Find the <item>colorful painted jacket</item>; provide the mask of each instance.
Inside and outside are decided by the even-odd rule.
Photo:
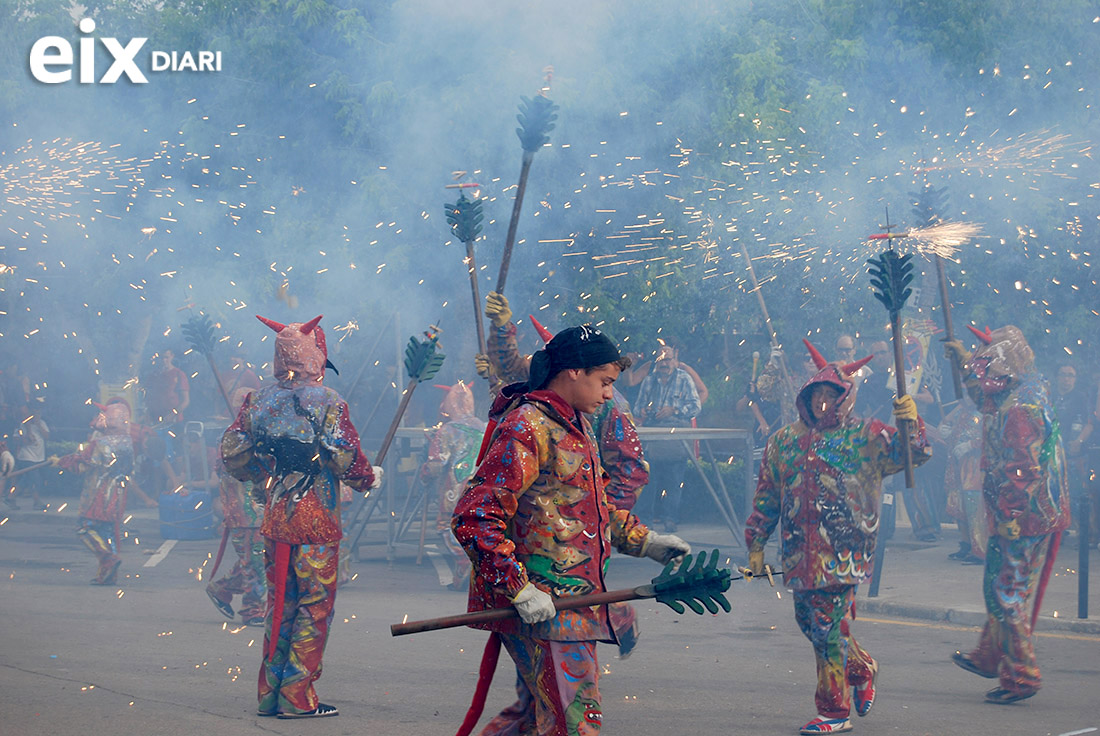
[[[613,386],[613,400],[604,403],[600,409],[589,417],[598,445],[601,462],[609,477],[606,493],[616,508],[630,510],[636,503],[638,494],[649,481],[649,466],[645,459],[628,400]],[[529,374],[529,359],[518,351],[515,323],[510,322],[504,327],[491,327],[488,343],[490,359],[508,384],[525,382]],[[502,393],[508,390],[507,386],[501,389]]]
[[[1019,382],[999,404],[996,411],[984,417],[981,465],[983,473],[983,494],[992,526],[1015,519],[1019,523],[1022,536],[1035,536],[1063,530],[1070,524],[1070,503],[1065,455],[1047,384],[1037,372],[1020,375]]]
[[[800,419],[779,429],[769,438],[761,464],[753,509],[745,528],[746,546],[751,550],[762,549],[779,521],[781,525],[781,549],[785,585],[792,590],[812,590],[860,583],[871,575],[878,527],[883,477],[904,470],[904,449],[899,432],[877,420],[863,420],[848,416],[856,394],[852,382],[841,376],[832,363],[811,378],[795,398]],[[808,396],[817,382],[833,383],[843,391],[838,404],[818,422],[808,408]],[[910,439],[914,467],[928,461],[932,452],[921,419]]]
[[[97,430],[79,452],[61,457],[57,465],[64,471],[83,472],[85,476],[79,503],[79,516],[83,518],[119,523],[124,516],[127,499],[127,484],[133,471],[134,461],[134,450],[131,434],[127,431],[107,433]]]
[[[234,478],[260,485],[265,491],[266,505],[261,529],[266,538],[291,544],[320,544],[338,541],[342,536],[339,505],[339,480],[359,491],[367,491],[374,477],[372,467],[360,447],[358,434],[349,417],[347,405],[336,391],[315,382],[281,380],[276,384],[250,393],[244,402],[233,425],[222,436],[221,450],[226,469]]]
[[[553,391],[539,390],[511,399],[501,394],[494,407],[499,412],[503,406],[511,406],[494,432],[490,448],[456,505],[451,528],[472,561],[474,572],[468,606],[470,612],[506,606],[529,581],[558,598],[605,591],[604,576],[612,545],[628,555],[641,556],[648,529],[629,511],[613,507],[605,493],[605,480],[589,422]],[[557,641],[614,640],[605,605],[573,611],[560,611],[552,620],[529,626],[516,619],[479,626],[481,628]]]

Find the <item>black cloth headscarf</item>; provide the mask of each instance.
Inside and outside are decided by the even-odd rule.
[[[543,389],[554,375],[565,369],[586,369],[615,362],[620,359],[619,350],[612,340],[591,325],[586,324],[578,327],[571,327],[560,332],[547,344],[545,348],[534,353],[531,360],[526,391]]]

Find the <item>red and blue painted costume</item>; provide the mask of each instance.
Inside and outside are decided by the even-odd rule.
[[[803,386],[795,400],[800,419],[779,429],[767,441],[752,508],[744,533],[748,549],[761,551],[777,525],[781,524],[781,550],[785,585],[794,592],[796,622],[814,647],[818,677],[815,699],[819,716],[828,719],[848,718],[851,707],[851,686],[868,682],[877,670],[877,664],[850,633],[857,585],[871,576],[878,528],[883,477],[904,470],[904,446],[899,432],[877,419],[863,420],[849,415],[855,399],[855,385],[847,368],[821,360],[818,373]],[[808,405],[814,386],[821,383],[833,385],[842,393],[833,408],[818,421]],[[916,466],[932,457],[922,420],[909,438],[913,461]]]
[[[261,528],[263,517],[263,505],[252,498],[251,492],[252,482],[242,482],[231,476],[219,457],[216,464],[219,481],[219,490],[224,520],[224,532],[223,547],[226,540],[231,543],[236,554],[236,559],[231,570],[219,579],[212,581],[207,587],[207,594],[230,607],[235,594],[242,596],[241,606],[238,611],[243,621],[248,622],[264,616],[266,604],[266,589],[264,565],[264,540]]]
[[[340,480],[357,491],[365,491],[375,478],[348,413],[348,407],[337,392],[321,385],[327,357],[323,333],[314,319],[311,323],[283,325],[263,320],[278,333],[275,350],[275,384],[249,394],[234,423],[222,437],[222,454],[227,470],[238,480],[249,481],[264,491],[266,502],[261,530],[266,541],[267,613],[265,624],[264,661],[258,680],[259,714],[306,713],[320,705],[313,684],[319,677],[336,595],[339,543],[342,536],[340,520]]]
[[[596,441],[587,419],[551,390],[537,390],[511,398],[505,393],[498,397],[493,412],[502,416],[485,457],[456,506],[451,528],[471,559],[473,570],[468,609],[474,611],[506,607],[528,582],[559,598],[605,591],[604,575],[612,546],[627,554],[641,557],[648,529],[626,509],[616,508],[608,498]],[[477,626],[500,633],[519,670],[518,702],[495,718],[481,734],[541,734],[597,733],[600,715],[595,642],[616,642],[606,605],[560,612],[552,619],[531,625],[512,619]]]
[[[1042,597],[1042,590],[1056,555],[1061,533],[1070,523],[1070,503],[1064,450],[1047,383],[1034,368],[1034,356],[1021,332],[1012,325],[978,334],[982,343],[964,367],[964,379],[969,393],[984,415],[981,465],[985,508],[993,534],[988,541],[983,587],[988,617],[976,649],[964,656],[979,670],[999,677],[1001,688],[1014,696],[1029,696],[1041,687],[1040,673],[1031,638]],[[1005,527],[1013,522],[1018,528],[1018,537],[1007,534]]]
[[[128,490],[134,465],[134,447],[128,425],[129,409],[121,404],[111,404],[104,407],[93,423],[94,431],[89,441],[77,452],[60,458],[58,465],[62,470],[85,473],[79,505],[80,526],[77,532],[81,540],[96,556],[99,564],[96,576],[90,581],[94,584],[112,584],[116,582],[121,559],[118,554],[118,541],[121,524],[125,514]]]

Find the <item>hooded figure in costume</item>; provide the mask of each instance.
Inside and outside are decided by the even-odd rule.
[[[625,397],[613,386],[611,399],[588,417],[597,440],[600,460],[608,476],[605,492],[613,505],[618,509],[632,511],[642,490],[650,481],[650,469],[643,452],[629,404]],[[519,353],[516,336],[517,331],[507,299],[501,294],[492,291],[486,298],[486,314],[494,325],[488,338],[489,364],[504,378],[519,385],[528,380],[531,359]],[[623,602],[609,605],[610,618],[619,644],[619,656],[623,660],[630,655],[637,643],[639,635],[636,612],[631,604]],[[530,321],[545,344],[551,341],[554,335],[529,314]],[[490,412],[491,421],[498,422],[501,417]],[[515,390],[504,386],[502,392]]]
[[[857,716],[867,715],[874,702],[877,664],[849,633],[858,585],[871,576],[878,528],[883,477],[905,470],[905,449],[900,432],[876,419],[864,420],[851,415],[857,391],[853,376],[871,357],[846,365],[828,363],[808,341],[804,341],[819,371],[797,393],[798,420],[779,429],[767,441],[751,513],[744,531],[753,574],[763,572],[765,543],[781,522],[781,553],[786,587],[793,589],[796,621],[815,649],[818,678],[815,699],[818,716],[800,729],[803,734],[833,733],[851,730],[850,712],[854,693]],[[932,456],[913,398],[906,396],[894,402],[894,417],[916,422],[909,436],[913,463],[918,466]]]
[[[423,482],[435,484],[438,492],[439,509],[437,528],[444,545],[453,555],[453,579],[448,587],[457,590],[467,590],[470,571],[469,560],[451,531],[451,519],[456,503],[475,467],[478,452],[487,424],[474,414],[474,396],[468,385],[460,381],[452,386],[439,386],[447,391],[439,410],[442,423],[435,431],[430,442],[428,459],[421,468]]]
[[[654,534],[629,511],[617,508],[608,497],[596,439],[586,416],[608,401],[623,363],[615,343],[589,325],[563,330],[532,358],[528,383],[507,388],[496,399],[493,415],[503,416],[492,435],[486,454],[456,506],[451,528],[471,559],[473,570],[468,608],[471,612],[514,605],[521,617],[478,626],[495,632],[489,646],[502,642],[518,667],[518,701],[487,724],[481,735],[536,733],[541,736],[598,733],[601,719],[596,642],[616,642],[606,606],[556,611],[552,599],[605,591],[604,574],[612,546],[631,556],[647,556],[665,563],[691,550],[678,536]]]
[[[258,715],[288,718],[338,715],[337,708],[319,702],[313,683],[318,680],[336,594],[339,542],[341,536],[339,482],[364,493],[374,482],[376,473],[363,453],[346,404],[337,392],[323,385],[324,369],[329,365],[324,334],[316,318],[307,323],[283,325],[260,317],[276,333],[274,371],[277,383],[248,394],[235,421],[222,436],[221,452],[227,471],[239,480],[253,483],[253,489],[264,494],[264,515],[261,529],[266,542],[267,614],[265,623],[264,662],[259,676]]]
[[[93,434],[78,452],[50,461],[66,471],[83,472],[85,476],[79,507],[80,526],[77,532],[81,540],[96,556],[99,562],[97,574],[90,582],[94,585],[114,585],[122,559],[118,555],[118,541],[121,523],[125,513],[129,486],[133,484],[134,447],[130,431],[130,408],[124,401],[104,405],[95,404],[101,411],[92,422]]]
[[[986,701],[1002,705],[1033,696],[1042,684],[1031,638],[1044,588],[1057,552],[1061,533],[1071,522],[1065,457],[1048,385],[1034,367],[1034,354],[1019,329],[1011,325],[983,332],[970,328],[981,342],[975,354],[968,354],[958,340],[946,343],[947,355],[959,365],[968,392],[984,416],[981,462],[985,508],[992,536],[988,539],[983,586],[988,618],[976,649],[966,654],[957,651],[952,659],[962,668],[988,678],[999,677],[999,686],[987,692]]]
[[[248,625],[262,625],[266,606],[266,591],[264,563],[264,540],[261,531],[263,516],[263,495],[251,493],[251,483],[238,480],[230,474],[219,456],[216,466],[224,525],[223,538],[211,577],[215,575],[226,541],[231,542],[237,557],[231,570],[222,577],[207,585],[206,592],[217,609],[228,618],[234,618],[232,603],[234,595],[242,595],[239,613],[243,622]],[[238,388],[233,390],[230,398],[233,406],[239,410],[253,389]]]

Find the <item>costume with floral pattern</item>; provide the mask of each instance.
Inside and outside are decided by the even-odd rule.
[[[752,513],[746,523],[745,538],[748,549],[760,553],[777,524],[781,522],[781,549],[785,585],[795,592],[795,615],[805,635],[814,644],[818,675],[815,699],[821,718],[847,718],[851,705],[851,686],[867,683],[878,667],[850,633],[856,587],[871,576],[878,529],[883,477],[904,470],[904,448],[900,432],[876,419],[864,420],[850,415],[857,389],[851,375],[870,358],[845,366],[827,362],[807,343],[820,371],[801,388],[795,400],[800,419],[780,429],[769,438],[761,464]],[[811,393],[818,384],[832,385],[841,393],[834,406],[818,420],[809,407]],[[909,440],[914,466],[925,462],[932,455],[923,424],[919,417]]]
[[[253,482],[253,488],[264,493],[262,532],[266,540],[267,612],[265,623],[264,664],[259,674],[259,713],[305,713],[320,705],[313,684],[321,673],[321,662],[336,595],[339,542],[341,538],[339,481],[361,492],[368,489],[374,477],[345,403],[337,392],[322,385],[327,356],[323,331],[317,325],[319,317],[310,322],[285,325],[262,320],[277,332],[274,367],[277,383],[249,394],[231,427],[223,435],[221,449],[226,468],[237,480]]]

